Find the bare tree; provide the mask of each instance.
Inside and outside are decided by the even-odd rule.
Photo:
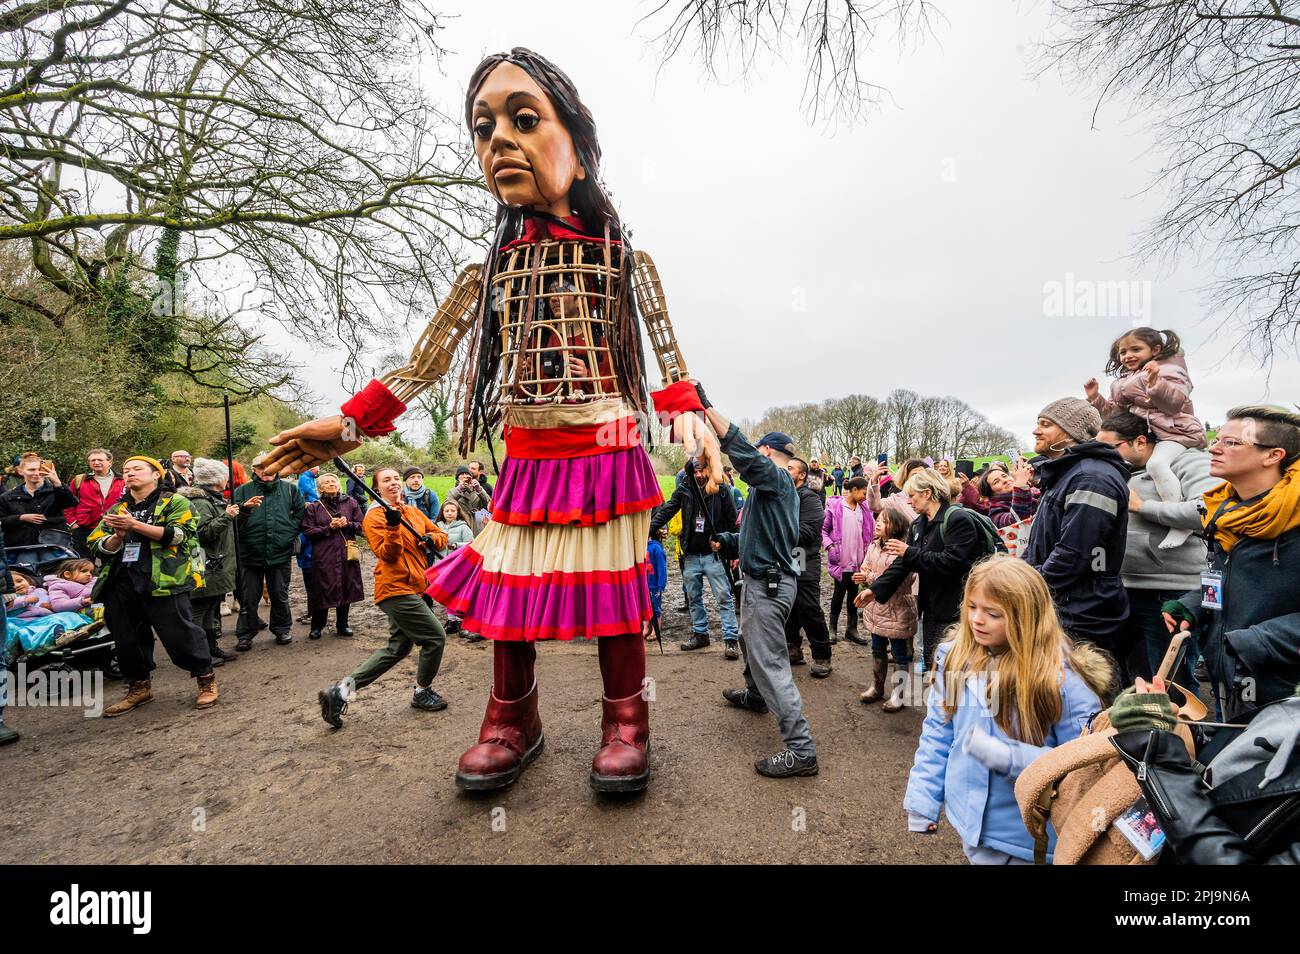
[[[272,303],[275,317],[304,336],[341,341],[352,348],[422,302],[451,275],[464,242],[480,239],[482,192],[458,124],[426,102],[415,71],[422,54],[439,55],[437,17],[420,2],[393,0],[326,0],[287,4],[272,0],[7,0],[0,9],[0,237],[29,243],[32,264],[47,281],[74,300],[93,294],[106,275],[145,245],[168,228],[188,237],[178,261],[195,281],[217,291],[213,263],[235,264],[236,277],[250,275]],[[31,301],[6,299],[8,314],[30,311]]]
[[[929,34],[938,11],[930,0],[806,0],[802,4],[779,0],[665,0],[643,19],[664,24],[654,41],[665,64],[685,49],[700,60],[709,75],[716,77],[731,60],[742,74],[756,69],[763,58],[782,55],[790,44],[802,47],[807,70],[802,100],[811,117],[828,116],[854,120],[878,106],[888,92],[864,77],[864,61],[873,44],[892,34],[900,44]]]
[[[1294,122],[1300,95],[1300,17],[1278,0],[1167,0],[1143,2],[1100,0],[1053,0],[1062,33],[1048,47],[1049,63],[1061,65],[1091,86],[1101,77],[1104,84],[1096,109],[1119,97],[1150,122],[1164,163],[1153,185],[1165,195],[1164,207],[1137,246],[1140,258],[1169,260],[1189,250],[1219,261],[1220,275],[1207,289],[1211,303],[1223,318],[1223,327],[1244,337],[1266,365],[1280,345],[1294,349],[1300,324],[1300,202],[1286,180],[1300,168],[1300,127]]]

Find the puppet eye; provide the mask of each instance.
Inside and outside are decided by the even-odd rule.
[[[485,140],[491,137],[493,127],[491,122],[487,120],[480,120],[474,127],[474,133],[480,139]]]
[[[529,112],[521,112],[515,115],[515,125],[522,131],[530,131],[535,128],[540,122],[540,117],[533,113]]]

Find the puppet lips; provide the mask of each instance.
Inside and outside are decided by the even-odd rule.
[[[501,159],[499,158],[493,162],[492,171],[494,177],[500,177],[511,174],[523,173],[527,173],[531,171],[528,166],[515,160]]]

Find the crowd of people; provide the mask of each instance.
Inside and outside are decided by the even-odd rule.
[[[1130,762],[1177,860],[1300,860],[1295,824],[1269,842],[1247,841],[1240,816],[1222,816],[1197,764],[1216,764],[1214,788],[1257,768],[1264,783],[1299,781],[1300,637],[1300,413],[1262,404],[1232,408],[1212,441],[1193,409],[1188,369],[1175,333],[1139,328],[1113,342],[1105,369],[1116,376],[1106,398],[1095,380],[1043,407],[1034,423],[1034,454],[987,462],[855,456],[826,468],[777,430],[752,443],[699,393],[703,416],[730,462],[715,493],[706,461],[691,459],[649,521],[648,584],[655,617],[647,638],[660,637],[668,553],[676,555],[690,628],[679,649],[704,650],[711,642],[705,580],[720,622],[724,660],[743,660],[743,684],[722,694],[737,709],[774,716],[785,745],[754,767],[774,779],[818,773],[818,752],[794,675],[809,644],[811,677],[828,678],[839,636],[871,651],[860,702],[893,713],[922,700],[911,692],[918,650],[926,712],[904,802],[908,831],[932,833],[945,813],[972,863],[1028,863],[1036,851],[1015,796],[1015,780],[1043,753],[1079,738],[1096,712],[1108,710],[1117,752]],[[323,719],[338,728],[354,695],[419,647],[412,707],[433,711],[448,705],[433,685],[456,614],[435,615],[425,572],[431,562],[471,543],[491,518],[492,485],[480,463],[460,467],[445,501],[427,487],[423,470],[386,468],[340,476],[312,468],[291,482],[251,461],[251,477],[179,450],[168,463],[133,455],[115,473],[112,453],[99,447],[87,454],[87,471],[64,484],[51,461],[32,455],[18,457],[0,501],[0,543],[11,548],[64,542],[79,554],[43,580],[0,571],[13,618],[103,605],[128,693],[103,714],[119,716],[150,700],[155,636],[175,664],[197,679],[197,708],[218,702],[214,668],[238,658],[267,627],[277,644],[291,643],[290,568],[296,558],[308,596],[309,639],[320,639],[333,609],[336,637],[350,637],[349,607],[365,598],[357,543],[363,536],[376,559],[372,597],[388,619],[390,642],[318,696]],[[1246,724],[1284,736],[1262,767],[1232,747]],[[1169,739],[1201,693],[1213,706],[1213,720],[1198,730],[1192,751]],[[235,654],[221,649],[223,604],[231,593],[238,601]],[[1161,671],[1175,633],[1186,651]],[[823,565],[830,579],[829,624],[823,607]],[[17,737],[0,722],[0,743]]]
[[[0,588],[5,594],[3,619],[25,621],[62,612],[80,613],[88,623],[99,609],[112,636],[117,664],[127,688],[124,697],[103,710],[106,717],[119,717],[152,700],[155,637],[173,662],[197,680],[196,708],[207,708],[219,701],[214,670],[253,648],[255,636],[268,627],[277,646],[293,642],[289,591],[292,563],[299,565],[307,598],[308,639],[321,639],[333,609],[336,638],[350,638],[349,607],[366,599],[358,540],[364,536],[376,558],[372,598],[390,621],[390,645],[364,662],[348,680],[351,692],[371,682],[419,645],[421,658],[412,705],[430,711],[447,705],[430,687],[440,662],[446,633],[423,589],[427,562],[471,541],[475,531],[462,515],[482,521],[490,504],[490,486],[480,462],[458,469],[456,486],[441,507],[419,468],[377,468],[367,478],[364,465],[357,464],[345,494],[340,476],[312,467],[294,480],[281,480],[252,460],[250,479],[242,465],[223,462],[174,451],[167,465],[147,455],[130,456],[115,471],[112,451],[98,447],[87,454],[88,471],[64,484],[53,462],[30,452],[15,457],[0,498]],[[41,579],[3,556],[21,552],[74,553]],[[231,598],[237,608],[234,653],[220,646]],[[336,726],[347,701],[322,692],[323,713]],[[3,724],[0,706],[0,744],[16,741],[19,733]],[[419,531],[409,540],[404,525]]]
[[[816,754],[790,667],[804,664],[803,633],[809,637],[813,677],[827,677],[844,607],[851,604],[844,638],[871,646],[872,668],[860,701],[896,713],[908,702],[909,674],[917,644],[929,688],[922,733],[905,800],[909,831],[932,832],[945,812],[973,863],[1029,863],[1036,849],[1015,797],[1015,781],[1034,758],[1080,737],[1098,711],[1108,711],[1116,751],[1130,763],[1176,861],[1300,860],[1300,825],[1274,826],[1267,840],[1245,836],[1300,781],[1300,593],[1294,585],[1300,538],[1300,413],[1271,405],[1233,407],[1212,441],[1192,408],[1190,375],[1176,333],[1140,327],[1119,337],[1110,348],[1106,371],[1116,375],[1107,399],[1091,378],[1078,396],[1048,402],[1034,421],[1034,454],[987,462],[910,459],[891,469],[885,454],[830,466],[799,457],[788,435],[773,431],[758,441],[759,452],[789,476],[778,486],[741,451],[743,435],[717,430],[744,480],[762,481],[736,511],[741,536],[780,541],[766,558],[743,567],[739,642],[747,663],[744,688],[723,692],[728,703],[755,712],[774,711],[787,748],[758,771],[775,776],[816,774]],[[692,565],[704,559],[704,536],[723,563],[736,534],[712,528],[731,508],[702,496],[703,469],[694,461],[678,475],[679,491],[654,516],[651,538],[681,516],[678,554],[694,629],[682,650],[709,644],[698,579],[725,580],[724,568]],[[1179,712],[1195,713],[1198,693],[1208,695],[1213,714],[1198,723],[1191,751],[1175,738]],[[1233,741],[1253,732],[1268,732],[1267,757],[1244,758]],[[713,585],[726,644],[732,642],[732,597],[726,585]],[[1258,810],[1252,813],[1221,812],[1213,793],[1220,788]],[[782,492],[784,521],[757,520],[761,504]],[[821,604],[821,550],[831,582],[829,628]],[[751,593],[777,604],[769,619],[748,608]],[[1237,792],[1233,777],[1252,778],[1268,796]],[[1184,634],[1169,667],[1160,672],[1176,631]],[[1197,760],[1216,758],[1212,786]],[[800,557],[786,568],[781,553]]]

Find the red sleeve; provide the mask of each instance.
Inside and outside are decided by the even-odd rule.
[[[363,390],[343,404],[341,411],[343,416],[352,418],[361,432],[368,436],[377,436],[390,433],[395,430],[394,419],[406,410],[406,405],[398,399],[378,380],[371,380]]]
[[[651,393],[655,408],[661,417],[667,415],[670,419],[680,413],[704,410],[695,387],[689,380],[682,380],[672,384],[665,388]]]

